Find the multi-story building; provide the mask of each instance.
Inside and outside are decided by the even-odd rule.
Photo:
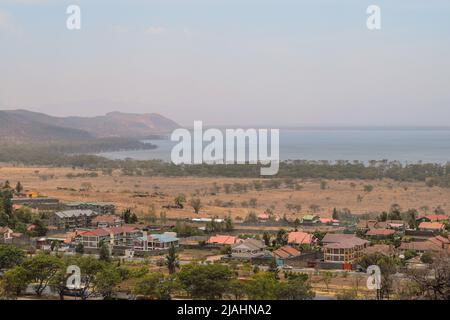
[[[91,210],[101,215],[112,214],[116,213],[115,212],[115,208],[114,204],[110,203],[102,202],[74,202],[70,203],[66,203],[64,207],[68,210]]]
[[[179,240],[176,236],[176,233],[172,232],[167,232],[160,234],[148,234],[145,232],[143,232],[142,236],[135,239],[133,247],[135,251],[144,251],[164,250],[170,248],[173,244],[174,248],[179,246]]]
[[[80,228],[86,228],[90,226],[92,219],[98,215],[97,213],[91,210],[68,210],[56,212],[51,216],[48,223],[55,226],[59,229],[64,229],[66,230]]]
[[[352,234],[326,234],[322,241],[323,244],[324,262],[340,263],[345,264],[351,264],[364,255],[364,249],[369,245],[369,241],[361,239]]]
[[[122,226],[124,227],[101,228],[90,230],[79,231],[74,239],[74,243],[82,243],[85,249],[99,249],[102,242],[108,244],[111,248],[130,249],[137,251],[148,251],[168,249],[172,244],[177,248],[179,240],[176,236],[176,233],[168,232],[161,234],[150,234],[137,228],[128,226]]]

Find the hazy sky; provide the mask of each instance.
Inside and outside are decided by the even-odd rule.
[[[450,125],[450,1],[446,0],[310,0],[64,0],[0,0],[0,105],[3,109],[24,108],[56,115],[98,115],[115,110],[127,112],[158,112],[184,125],[190,125],[195,120],[203,120],[206,125],[226,124],[267,125],[419,125]],[[79,32],[66,30],[66,7],[71,4],[79,4],[82,11],[82,28]],[[366,9],[371,3],[381,6],[382,30],[370,32],[366,27]]]

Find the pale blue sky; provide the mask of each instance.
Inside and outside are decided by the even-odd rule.
[[[208,125],[244,124],[249,125],[450,125],[450,0],[369,0],[111,0],[0,0],[0,108],[25,108],[57,115],[96,115],[115,110],[130,112],[158,112],[186,125],[201,119]],[[70,4],[79,4],[82,11],[82,31],[68,31],[65,26],[66,7]],[[366,27],[366,7],[371,4],[380,5],[382,12],[382,30],[369,32]]]

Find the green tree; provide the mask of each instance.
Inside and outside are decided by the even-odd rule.
[[[16,186],[15,190],[17,194],[21,194],[23,190],[23,186],[21,184],[19,180],[16,185]]]
[[[174,200],[175,204],[178,208],[182,209],[184,208],[184,204],[186,201],[186,196],[183,194],[179,194]]]
[[[178,288],[178,285],[174,278],[170,276],[166,276],[162,273],[151,273],[146,275],[141,279],[137,283],[134,289],[134,293],[139,295],[143,295],[149,297],[161,300],[170,300],[173,291]]]
[[[277,293],[277,298],[281,300],[309,300],[315,297],[315,293],[313,291],[311,286],[308,282],[308,276],[304,277],[298,276],[294,276],[296,277],[292,277],[285,282],[281,283]]]
[[[14,246],[8,245],[1,245],[0,248],[0,269],[9,269],[21,264],[24,260],[25,259],[25,255],[24,251]]]
[[[30,278],[29,279],[34,285],[34,289],[37,295],[41,296],[43,292],[50,282],[60,269],[62,266],[62,261],[57,257],[50,255],[43,254],[39,254],[30,258],[23,263],[23,267],[27,270]]]
[[[84,247],[83,243],[79,242],[81,243],[78,243],[75,247],[75,252],[78,254],[84,254]]]
[[[94,284],[95,292],[101,295],[105,299],[110,299],[114,296],[116,289],[117,285],[121,282],[121,277],[118,269],[110,265],[105,265],[95,276],[93,283]]]
[[[102,261],[109,262],[110,260],[110,248],[108,243],[104,241],[100,241],[99,246],[99,259]]]
[[[178,262],[178,256],[176,253],[176,249],[174,245],[172,243],[166,256],[166,264],[168,268],[169,274],[173,274],[175,273],[179,263]]]
[[[80,256],[75,259],[74,264],[80,268],[81,272],[81,291],[80,289],[81,298],[84,300],[88,298],[95,293],[95,280],[97,275],[104,267],[106,263],[91,257]]]
[[[233,277],[233,274],[227,266],[218,264],[202,265],[191,264],[182,267],[181,271],[176,275],[183,289],[194,299],[206,299],[210,300],[215,299],[220,299],[226,293],[229,288],[230,282]]]
[[[19,296],[23,290],[25,290],[29,282],[29,272],[23,266],[17,266],[7,271],[6,271],[1,282],[1,286],[4,294],[7,298],[11,298]]]
[[[250,280],[247,282],[246,287],[247,296],[253,300],[276,300],[278,297],[279,288],[280,288],[278,280],[274,277],[273,273],[267,272],[258,272],[252,276]]]

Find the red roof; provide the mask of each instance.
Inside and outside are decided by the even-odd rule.
[[[288,235],[288,243],[299,244],[311,244],[313,241],[313,237],[311,234],[304,232],[298,231],[294,231],[296,232],[290,232]]]
[[[449,216],[441,214],[430,214],[432,215],[427,215],[426,218],[433,222],[436,221],[447,221],[449,220]]]
[[[208,239],[207,243],[212,244],[216,244],[231,245],[236,243],[237,241],[237,237],[225,235],[215,235],[217,236],[212,236]]]
[[[420,229],[424,229],[439,230],[443,228],[445,226],[441,223],[437,222],[421,222],[418,227]]]
[[[81,231],[78,233],[83,236],[106,236],[110,234],[130,233],[135,232],[140,230],[134,227],[123,226],[123,227],[102,228],[95,229],[91,230]]]
[[[366,234],[366,235],[371,236],[387,236],[391,235],[395,233],[395,231],[390,229],[370,229]]]
[[[273,253],[276,257],[281,258],[295,257],[300,255],[302,253],[296,249],[292,247],[288,246],[284,246],[274,251]]]

